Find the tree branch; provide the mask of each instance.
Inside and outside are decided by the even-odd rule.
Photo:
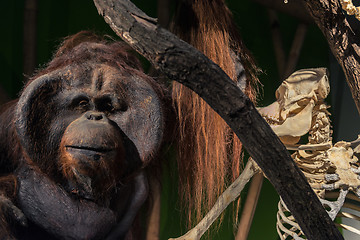
[[[116,33],[119,36],[150,61],[153,65],[164,73],[168,78],[179,82],[190,88],[206,101],[227,123],[241,140],[244,146],[266,175],[295,217],[307,237],[314,240],[343,239],[324,209],[302,173],[297,167],[284,146],[269,126],[256,110],[249,98],[243,93],[219,67],[194,48],[164,29],[154,25],[155,21],[139,10],[128,0],[93,0],[100,14]]]
[[[235,238],[235,240],[244,240],[248,239],[248,235],[253,221],[253,219],[262,187],[264,177],[262,172],[256,174],[255,175],[252,179],[248,192],[248,193],[243,209],[238,227],[237,234]]]
[[[346,77],[347,82],[350,88],[351,92],[359,113],[360,113],[360,66],[359,62],[360,58],[360,50],[358,38],[355,34],[346,18],[338,1],[336,0],[304,0],[309,12],[314,19],[316,23],[327,39],[330,49],[337,60],[342,67]]]
[[[256,165],[252,159],[249,159],[243,171],[239,177],[221,194],[212,208],[200,222],[192,229],[182,236],[174,239],[172,238],[168,240],[199,240],[212,224],[223,212],[229,204],[239,197],[241,193],[245,186],[255,174],[259,172],[259,168]]]

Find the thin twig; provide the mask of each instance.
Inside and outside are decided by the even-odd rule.
[[[174,239],[168,239],[171,240],[196,240],[200,239],[203,234],[207,231],[212,224],[221,214],[226,208],[229,204],[239,197],[242,191],[245,186],[250,180],[253,175],[259,171],[259,168],[256,167],[256,164],[251,158],[246,165],[245,169],[241,174],[220,196],[217,200],[213,207],[199,223],[192,229],[182,236]]]

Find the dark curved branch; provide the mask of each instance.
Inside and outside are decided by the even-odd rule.
[[[168,78],[180,82],[194,91],[208,103],[229,125],[241,140],[244,146],[266,175],[295,217],[307,237],[314,240],[343,239],[304,177],[279,139],[259,114],[250,100],[230,79],[219,67],[194,48],[162,28],[154,24],[154,20],[148,17],[129,1],[125,0],[93,0],[100,14],[116,33],[119,36],[150,61],[153,65],[164,73]]]
[[[332,52],[341,66],[345,74],[347,82],[349,86],[358,111],[360,114],[360,46],[359,37],[355,33],[343,12],[338,0],[304,0],[309,12],[314,19],[318,26],[325,36]]]

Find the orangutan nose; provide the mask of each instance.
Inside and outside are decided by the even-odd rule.
[[[86,119],[91,120],[96,120],[94,121],[102,120],[104,117],[103,113],[99,112],[91,111],[87,112],[85,114]]]

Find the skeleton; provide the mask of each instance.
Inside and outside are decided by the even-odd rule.
[[[285,144],[289,150],[295,150],[292,156],[295,161],[303,172],[333,221],[338,216],[360,220],[357,216],[346,213],[340,211],[341,207],[345,205],[353,209],[357,209],[356,205],[350,205],[345,202],[346,198],[355,200],[360,203],[360,182],[359,177],[360,169],[358,165],[358,160],[354,153],[358,152],[357,146],[359,141],[351,143],[343,142],[339,142],[333,145],[331,135],[332,134],[329,116],[328,106],[323,102],[329,92],[329,86],[326,69],[321,68],[319,69],[313,69],[301,70],[294,73],[286,80],[282,84],[278,89],[276,93],[277,101],[269,106],[264,108],[260,108],[259,111],[272,127],[275,132]],[[281,199],[278,204],[277,223],[277,229],[280,239],[303,239],[305,238],[299,226]],[[308,132],[308,144],[298,144],[300,137],[305,135]],[[344,224],[340,224],[340,226],[360,235],[360,231]],[[349,191],[353,193],[348,195]],[[298,127],[294,126],[298,123]]]
[[[352,142],[340,142],[332,144],[332,133],[329,116],[328,107],[324,101],[330,91],[326,68],[298,70],[282,83],[276,92],[277,101],[266,107],[257,109],[288,149],[294,151],[292,157],[302,171],[328,213],[332,220],[339,217],[360,221],[360,217],[342,210],[342,206],[360,212],[360,163],[356,155],[360,154],[360,137]],[[254,162],[250,159],[242,174],[219,198],[215,205],[199,224],[177,240],[196,240],[200,238],[226,207],[240,195],[244,186],[259,169]],[[281,198],[278,204],[277,223],[277,229],[280,239],[304,239],[305,237],[300,228],[282,200]],[[344,224],[337,225],[359,235],[360,230]],[[299,144],[301,137],[308,134],[308,144]],[[351,203],[346,201],[351,199]]]

